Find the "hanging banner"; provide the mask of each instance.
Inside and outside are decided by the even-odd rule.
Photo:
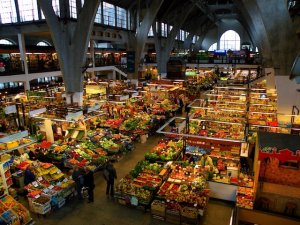
[[[10,105],[12,106],[7,106],[4,108],[5,114],[17,113],[16,112],[16,105]]]
[[[259,160],[262,160],[266,158],[276,158],[280,161],[282,162],[289,161],[296,161],[300,162],[300,136],[298,135],[283,134],[277,133],[259,132],[258,136],[259,140]]]
[[[32,117],[38,114],[40,114],[46,112],[46,108],[40,108],[42,109],[38,109],[30,111],[29,112],[29,116]]]

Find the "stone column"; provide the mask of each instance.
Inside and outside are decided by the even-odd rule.
[[[21,60],[22,64],[22,68],[24,71],[25,75],[28,75],[28,66],[26,58],[26,50],[25,45],[24,34],[20,33],[18,33],[18,42],[20,53]]]

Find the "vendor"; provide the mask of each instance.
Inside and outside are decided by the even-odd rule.
[[[210,166],[212,169],[213,165],[213,162],[211,158],[212,157],[209,157],[207,153],[204,153],[201,158],[199,162],[199,165],[204,167],[206,166]]]

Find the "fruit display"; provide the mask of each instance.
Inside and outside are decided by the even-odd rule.
[[[240,207],[248,209],[253,209],[254,203],[254,190],[252,188],[242,187],[238,187],[236,200],[236,204],[239,208]]]
[[[119,181],[116,190],[116,194],[117,198],[123,198],[126,196],[134,196],[138,198],[140,203],[141,202],[146,204],[150,204],[153,198],[155,193],[160,186],[162,182],[162,178],[160,175],[163,169],[163,166],[156,163],[150,163],[144,160],[143,161],[139,161],[133,170],[131,170],[130,174],[123,178]]]
[[[152,113],[155,114],[162,114],[168,111],[174,111],[178,110],[179,106],[175,104],[171,103],[169,99],[164,99],[163,101],[155,103],[151,108]]]
[[[121,179],[116,187],[115,197],[118,198],[123,198],[126,196],[134,196],[138,198],[139,202],[146,203],[144,204],[148,204],[150,203],[152,198],[153,198],[153,192],[151,191],[135,185],[133,185],[133,180],[125,177]]]
[[[193,135],[197,135],[207,137],[222,139],[243,140],[244,140],[245,125],[240,123],[231,123],[214,121],[198,120],[194,119],[190,121],[190,125],[189,134]]]
[[[175,160],[179,155],[182,150],[183,146],[183,141],[181,140],[176,141],[172,140],[171,140],[167,142],[162,142],[157,145],[148,153],[146,153],[145,158],[146,160],[155,161],[166,161]]]
[[[17,202],[14,198],[9,195],[5,196],[6,197],[1,198],[1,205],[2,205],[7,209],[13,210],[18,216],[20,221],[24,224],[28,223],[31,219],[29,212],[21,203]]]
[[[174,202],[185,205],[186,204],[194,207],[204,209],[207,203],[209,191],[206,187],[207,185],[206,179],[206,175],[202,173],[201,168],[194,168],[190,166],[185,166],[177,164],[171,165],[172,171],[169,176],[168,180],[164,182],[157,193],[157,197],[160,199],[164,199],[168,201]]]
[[[150,121],[151,117],[147,113],[141,112],[140,113],[136,113],[130,117],[131,118],[125,120],[120,127],[120,131],[135,131],[133,132],[145,131],[149,130],[150,125]]]

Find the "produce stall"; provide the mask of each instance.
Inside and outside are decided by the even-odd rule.
[[[153,199],[161,184],[166,177],[167,169],[160,165],[156,163],[150,163],[147,161],[140,161],[130,173],[130,174],[123,178],[119,181],[116,187],[115,198],[117,198],[119,203],[125,205],[138,206],[142,206],[145,210],[150,208],[150,205]]]
[[[193,167],[182,163],[178,163],[174,162],[171,166],[171,172],[167,180],[161,186],[151,207],[151,212],[153,217],[162,219],[168,222],[180,223],[189,222],[197,223],[199,216],[203,216],[209,197],[209,191],[207,188],[206,176],[206,172],[202,170],[202,168],[197,166]]]

